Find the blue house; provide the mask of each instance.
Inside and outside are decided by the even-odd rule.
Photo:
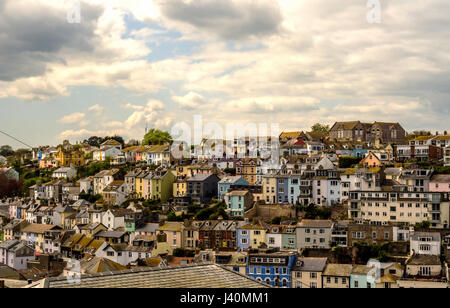
[[[289,202],[289,177],[280,175],[278,176],[277,177],[277,197],[278,203],[285,203]]]
[[[253,197],[252,193],[247,190],[241,191],[243,190],[234,190],[224,195],[225,202],[227,206],[226,212],[232,217],[244,216],[246,210],[252,207],[253,201]]]
[[[299,201],[300,193],[300,179],[301,181],[300,175],[292,175],[288,180],[288,202],[291,204],[297,204],[297,201]]]
[[[218,184],[218,198],[219,200],[223,200],[224,196],[232,185],[249,185],[248,181],[247,181],[243,178],[239,176],[227,176],[222,179]]]
[[[246,275],[252,278],[265,283],[274,287],[291,288],[291,270],[295,264],[297,256],[295,252],[259,252],[255,253],[249,253],[247,260]]]
[[[352,270],[352,272],[350,278],[350,288],[375,288],[375,279],[367,279],[372,276],[371,272],[372,268],[366,265],[355,265]]]
[[[248,229],[238,228],[237,227],[236,234],[237,232],[236,236],[237,244],[236,244],[238,252],[239,251],[244,251],[249,249],[250,245],[250,232]]]

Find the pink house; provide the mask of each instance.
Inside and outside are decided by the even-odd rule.
[[[429,191],[432,192],[450,192],[450,175],[446,175],[442,174],[444,175],[434,175],[431,179],[429,186]]]

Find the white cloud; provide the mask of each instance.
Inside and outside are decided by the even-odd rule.
[[[195,92],[190,92],[184,96],[172,96],[171,98],[174,102],[178,103],[180,107],[182,107],[186,109],[194,109],[206,104],[207,100],[201,95]]]
[[[97,113],[101,113],[106,109],[98,104],[96,104],[88,108],[89,111],[92,111]]]
[[[85,0],[84,22],[76,33],[60,21],[66,8],[57,0],[36,1],[33,9],[36,19],[30,18],[26,0],[8,1],[2,15],[12,25],[18,25],[11,16],[27,21],[26,27],[35,26],[42,42],[52,43],[48,28],[38,26],[42,16],[51,25],[62,25],[62,33],[74,34],[73,41],[67,42],[64,36],[54,38],[54,46],[17,35],[14,41],[38,51],[11,58],[14,52],[0,53],[0,63],[23,63],[24,67],[1,65],[0,97],[16,97],[26,100],[45,100],[53,97],[70,95],[69,88],[80,86],[96,86],[108,89],[123,88],[135,94],[147,96],[165,90],[180,109],[174,111],[165,108],[166,101],[149,101],[143,105],[124,102],[123,108],[131,112],[124,117],[118,110],[123,128],[118,125],[116,118],[102,121],[129,134],[140,132],[146,123],[165,125],[199,113],[209,120],[220,122],[235,120],[250,121],[252,113],[258,116],[258,121],[276,121],[286,126],[303,128],[319,121],[330,123],[341,119],[384,120],[400,121],[409,129],[426,126],[448,128],[449,107],[450,57],[450,19],[447,14],[450,4],[447,0],[382,2],[382,25],[371,25],[366,22],[366,4],[352,0],[332,1],[326,0],[280,1],[248,0],[223,2],[208,0],[189,1]],[[147,44],[169,40],[178,48],[190,38],[198,43],[192,51],[155,62],[148,62],[146,58],[153,53]],[[147,26],[129,33],[124,20],[127,14],[141,22],[160,25],[162,30]],[[175,30],[183,34],[179,39],[163,35]]]
[[[71,124],[79,122],[83,120],[86,114],[78,112],[77,113],[73,113],[65,116],[60,119],[59,122],[65,124]],[[84,123],[83,121],[82,123]]]

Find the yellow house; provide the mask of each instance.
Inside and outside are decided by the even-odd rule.
[[[180,222],[167,222],[158,228],[157,232],[157,236],[158,242],[166,242],[168,247],[172,249],[179,248],[183,248],[184,238],[183,239],[184,231],[184,227],[185,229],[184,223]]]
[[[58,227],[54,225],[40,224],[30,224],[28,225],[22,229],[21,240],[26,242],[31,245],[34,245],[34,249],[39,252],[44,252],[44,244],[45,240],[44,236],[46,231],[54,230],[55,229],[59,229]]]
[[[258,181],[257,178],[257,169],[258,165],[256,159],[242,159],[236,163],[236,175],[239,176],[243,177],[250,185],[256,185]]]
[[[151,173],[149,172],[143,172],[141,173],[135,177],[135,184],[136,196],[139,198],[144,198],[145,194],[145,190],[144,187],[146,183],[144,178],[148,176]]]
[[[256,249],[261,247],[262,244],[267,245],[266,240],[266,234],[269,227],[264,223],[260,221],[256,224],[250,224],[246,225],[239,229],[247,230],[249,231],[250,239],[249,248],[251,248]]]
[[[177,179],[173,184],[173,197],[185,197],[187,194],[187,180],[184,178],[179,178],[181,179]]]
[[[266,204],[276,204],[277,202],[276,198],[277,194],[277,178],[274,176],[267,175],[263,177],[262,197]]]
[[[63,167],[70,167],[71,165],[74,167],[79,167],[85,165],[84,153],[83,152],[81,148],[75,150],[73,149],[65,149],[61,146],[58,147],[58,152],[56,158],[59,162],[59,165]]]

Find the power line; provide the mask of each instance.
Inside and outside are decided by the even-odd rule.
[[[19,139],[14,137],[15,136],[12,136],[9,134],[0,130],[0,134],[1,133],[18,142],[32,149],[33,147],[20,140]]]

